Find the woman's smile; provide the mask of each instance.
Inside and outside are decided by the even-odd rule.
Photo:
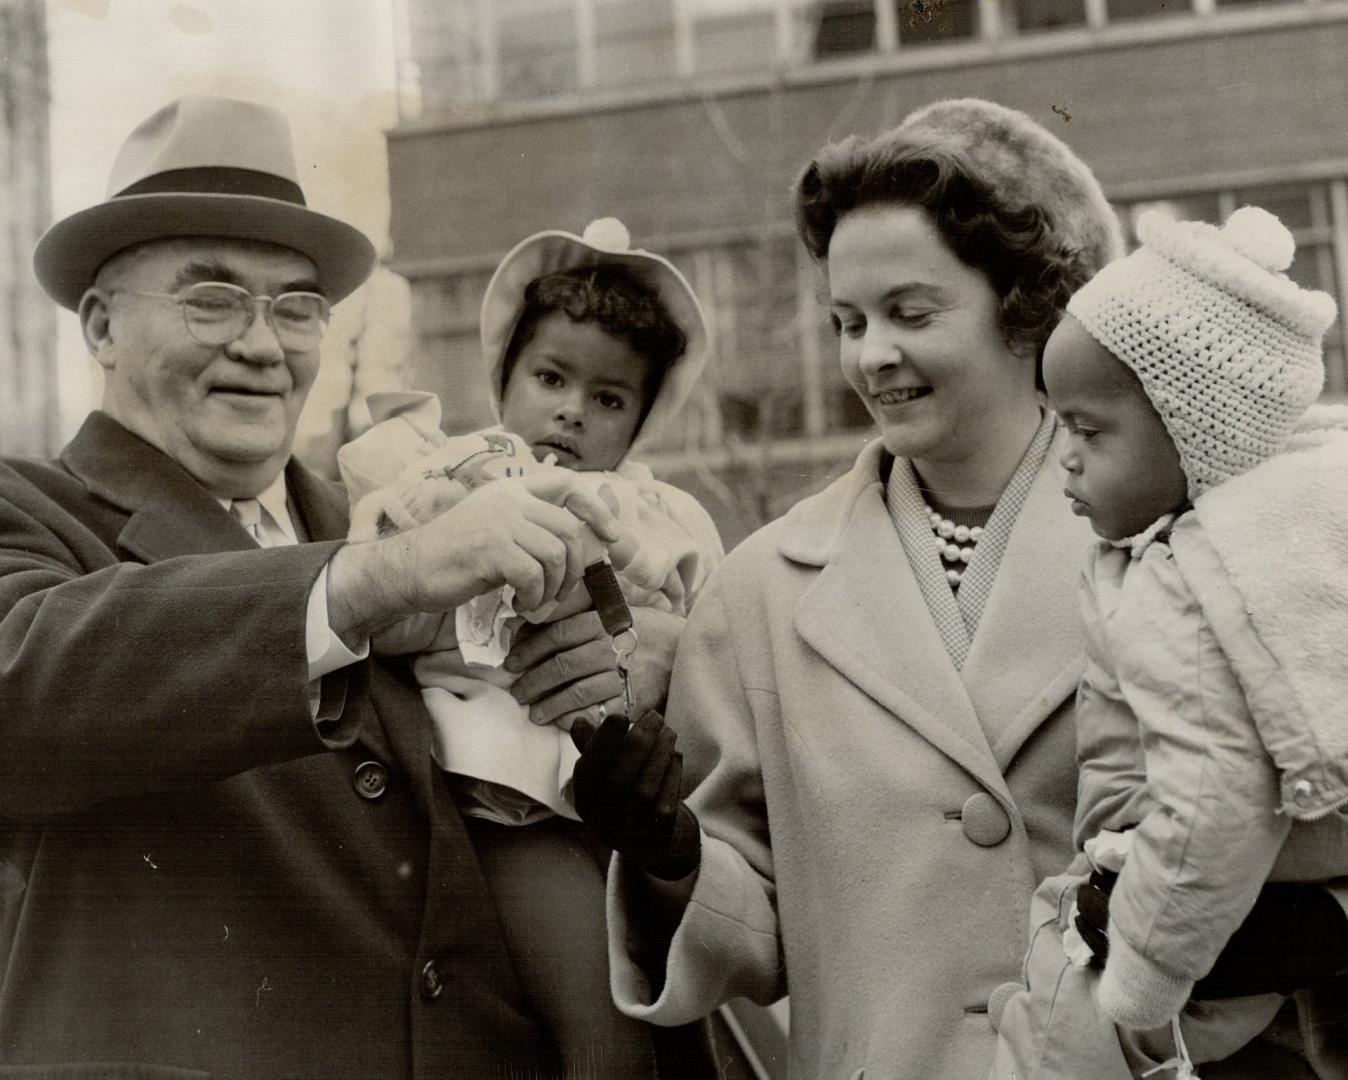
[[[880,391],[873,394],[874,399],[883,407],[901,406],[927,395],[931,392],[931,387],[913,387],[909,388],[900,388]]]

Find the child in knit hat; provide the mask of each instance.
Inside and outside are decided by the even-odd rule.
[[[1284,1001],[1280,994],[1196,988],[1256,903],[1265,882],[1328,882],[1348,872],[1348,724],[1343,723],[1348,680],[1342,649],[1348,637],[1348,408],[1313,405],[1323,383],[1322,337],[1336,313],[1330,296],[1301,289],[1286,276],[1295,243],[1276,217],[1246,206],[1221,228],[1144,213],[1139,222],[1140,249],[1107,267],[1075,294],[1044,352],[1047,395],[1072,434],[1062,458],[1074,512],[1088,518],[1101,540],[1086,571],[1082,600],[1087,661],[1077,700],[1079,791],[1075,837],[1083,852],[1065,875],[1047,880],[1034,899],[1025,988],[1012,998],[1000,1018],[996,1079],[1160,1075],[1193,1076],[1193,1063],[1225,1058],[1268,1025]],[[1080,916],[1072,898],[1108,905],[1107,937]],[[1325,977],[1344,965],[1343,941],[1325,940]],[[1343,915],[1326,889],[1327,921],[1342,939]],[[1307,929],[1289,920],[1288,936]]]
[[[525,238],[499,264],[483,297],[481,334],[497,428],[453,437],[440,431],[440,401],[425,392],[376,395],[369,402],[375,425],[337,454],[352,507],[352,540],[410,528],[449,508],[479,485],[556,471],[571,486],[593,489],[610,503],[623,534],[607,550],[627,603],[685,616],[723,551],[714,523],[694,497],[654,478],[630,453],[678,414],[705,362],[708,336],[700,305],[683,275],[659,255],[631,248],[625,226],[611,217],[592,223],[582,237],[554,229]],[[604,854],[595,851],[570,799],[570,779],[578,754],[568,734],[569,719],[534,724],[528,703],[511,695],[519,672],[505,664],[514,631],[523,623],[557,622],[591,606],[585,588],[579,587],[545,610],[515,611],[511,590],[493,589],[449,615],[409,619],[375,641],[376,651],[416,654],[412,667],[432,720],[431,755],[447,774],[462,813],[473,819],[474,847],[498,909],[521,984],[556,1038],[565,1076],[653,1077],[657,1073],[650,1027],[617,1013],[609,994],[604,909]],[[603,704],[595,721],[624,708],[620,697]],[[605,558],[605,547],[594,537],[591,562]]]

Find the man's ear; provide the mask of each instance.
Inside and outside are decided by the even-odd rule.
[[[87,290],[81,299],[78,312],[83,338],[90,353],[102,367],[109,368],[113,365],[109,348],[113,344],[110,307],[111,294],[96,286]]]

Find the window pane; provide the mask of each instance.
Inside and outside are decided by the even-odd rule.
[[[497,21],[496,32],[499,52],[498,73],[499,96],[505,99],[535,99],[558,93],[575,91],[579,87],[577,27],[574,0],[494,0],[493,7]]]
[[[1107,6],[1108,20],[1113,21],[1125,21],[1179,14],[1191,14],[1192,8],[1190,0],[1108,0]]]
[[[690,0],[686,3],[693,39],[694,67],[696,71],[711,73],[770,69],[777,63],[775,4],[772,0]]]
[[[628,85],[673,79],[676,70],[672,8],[669,0],[595,0],[594,9],[596,84],[602,87]]]
[[[1281,185],[1247,189],[1237,191],[1235,201],[1237,206],[1252,205],[1261,207],[1277,217],[1291,231],[1309,227],[1313,224],[1311,210],[1311,188],[1305,185]]]
[[[1008,0],[1002,5],[1006,24],[1022,31],[1041,31],[1061,27],[1080,26],[1085,24],[1085,6],[1083,0]]]
[[[796,271],[793,240],[786,237],[728,245],[712,252],[714,286],[703,295],[709,304],[717,349],[709,372],[719,392],[724,433],[744,439],[796,435],[803,430],[800,353],[796,332]]]
[[[1175,220],[1200,220],[1220,225],[1218,199],[1215,193],[1206,193],[1137,203],[1127,207],[1122,217],[1129,249],[1137,245],[1136,222],[1144,211],[1156,210]]]
[[[977,0],[895,0],[900,48],[970,38],[975,35],[977,26]]]
[[[483,82],[482,34],[475,0],[451,0],[439,5],[417,3],[409,6],[406,61],[414,71],[415,90],[423,110],[439,110],[476,101],[481,97]]]
[[[875,47],[876,20],[873,0],[822,0],[804,8],[800,15],[812,29],[810,54],[818,60],[873,51]]]

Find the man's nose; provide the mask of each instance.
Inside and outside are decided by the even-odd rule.
[[[270,318],[270,301],[264,297],[255,297],[252,318],[242,333],[232,341],[226,344],[225,351],[236,359],[257,364],[270,364],[284,361],[285,354]]]

